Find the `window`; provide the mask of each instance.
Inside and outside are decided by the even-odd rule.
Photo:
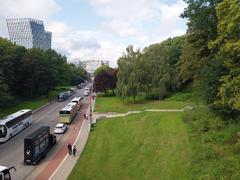
[[[4,180],[10,180],[11,179],[10,174],[8,171],[4,176]]]

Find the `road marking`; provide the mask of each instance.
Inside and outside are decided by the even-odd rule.
[[[69,155],[68,152],[62,161],[59,165],[55,170],[51,176],[50,175],[49,180],[51,180],[53,177],[57,172],[60,168]],[[83,119],[83,122],[77,137],[75,140],[73,145],[75,145],[81,133],[83,128],[86,121],[86,120]]]
[[[56,109],[61,105],[63,104],[60,104],[58,105],[50,111],[49,112],[42,116],[37,120],[34,120],[36,121],[34,122],[39,121],[44,118],[50,113]]]

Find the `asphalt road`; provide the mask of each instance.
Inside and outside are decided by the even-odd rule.
[[[27,128],[7,142],[3,144],[0,144],[0,165],[6,166],[8,167],[15,166],[17,170],[16,172],[12,172],[11,174],[13,179],[21,180],[23,179],[35,170],[37,165],[32,165],[28,166],[23,164],[24,156],[24,138],[28,135],[33,132],[41,126],[46,125],[50,126],[50,131],[53,132],[54,127],[55,127],[59,120],[59,111],[69,103],[73,97],[78,96],[83,96],[83,89],[79,89],[81,90],[77,90],[76,94],[73,95],[63,102],[55,102],[51,104],[50,104],[43,109],[33,114],[33,121],[32,125]],[[63,140],[66,138],[62,138],[71,132],[71,126],[64,135],[57,135],[57,140],[58,142]],[[86,101],[86,99],[83,100]]]

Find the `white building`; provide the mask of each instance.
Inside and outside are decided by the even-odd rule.
[[[81,61],[79,64],[79,66],[85,69],[88,73],[93,74],[95,70],[102,66],[102,65],[106,65],[109,66],[109,61],[95,60],[91,60],[87,61]]]

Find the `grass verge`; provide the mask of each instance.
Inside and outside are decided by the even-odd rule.
[[[181,113],[163,113],[143,112],[143,113],[99,121],[94,129],[91,133],[86,146],[81,156],[70,175],[68,178],[69,180],[80,179],[96,179],[100,180],[111,179],[160,179],[186,179],[188,175],[191,159],[191,151],[188,139],[187,130],[185,125],[181,119]]]
[[[96,102],[95,111],[98,112],[115,112],[124,113],[130,111],[136,110],[153,109],[180,109],[186,106],[191,105],[192,105],[192,103],[188,101],[181,101],[173,99],[169,99],[162,101],[139,101],[136,103],[135,104],[131,102],[125,102],[121,101],[118,97],[114,96],[110,96],[112,97],[97,97]]]
[[[39,107],[40,107],[48,102],[48,99],[46,98],[38,98],[36,99],[31,100],[27,101],[24,101],[14,106],[10,107],[6,109],[1,109],[0,116],[1,117],[6,116],[22,109],[33,109],[33,110]]]
[[[21,101],[15,105],[5,109],[0,109],[0,117],[3,117],[13,113],[22,109],[31,109],[33,110],[38,108],[42,106],[52,100],[56,98],[58,93],[65,91],[66,91],[72,87],[73,86],[59,86],[55,88],[55,90],[50,91],[48,97],[42,97],[34,99],[29,100],[25,100]]]

